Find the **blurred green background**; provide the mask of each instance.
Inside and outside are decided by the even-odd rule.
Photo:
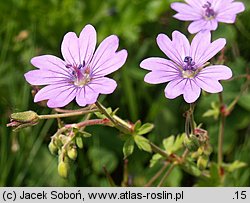
[[[79,34],[82,28],[89,23],[95,26],[98,34],[98,42],[112,34],[118,35],[120,39],[120,48],[128,49],[129,57],[124,67],[112,75],[118,82],[118,87],[112,95],[100,98],[107,107],[120,108],[118,115],[133,122],[139,119],[143,122],[151,122],[155,124],[155,129],[148,135],[149,139],[160,145],[162,140],[171,135],[176,135],[184,131],[184,118],[182,114],[189,108],[182,97],[174,100],[169,100],[164,97],[164,85],[147,85],[143,80],[146,71],[139,68],[140,61],[149,56],[164,56],[156,44],[155,39],[158,33],[170,34],[175,30],[179,30],[187,35],[187,23],[172,18],[175,12],[170,9],[170,3],[175,0],[105,0],[46,0],[42,1],[28,0],[12,0],[6,1],[0,0],[0,113],[1,117],[0,134],[0,186],[109,186],[101,166],[106,165],[116,183],[120,184],[122,178],[123,168],[122,140],[115,129],[100,126],[87,128],[88,131],[94,133],[92,137],[85,140],[84,149],[79,151],[77,161],[72,165],[70,177],[66,180],[57,175],[57,157],[51,155],[47,146],[51,137],[56,131],[56,121],[51,120],[45,121],[34,127],[15,132],[6,127],[11,113],[20,111],[33,110],[41,114],[49,114],[52,110],[36,105],[33,101],[30,87],[23,77],[24,73],[35,68],[30,65],[30,59],[35,56],[43,54],[51,54],[61,57],[60,46],[64,34],[69,31],[73,31]],[[227,119],[225,132],[224,155],[225,162],[232,162],[238,160],[246,162],[248,166],[228,175],[225,180],[225,186],[250,186],[250,93],[246,91],[240,99],[232,113]],[[250,0],[245,0],[246,11],[238,16],[236,25],[220,24],[218,30],[213,33],[213,38],[223,37],[227,39],[225,64],[231,67],[235,77],[246,73],[250,66],[250,20]],[[160,168],[159,164],[149,169],[149,161],[152,155],[138,150],[129,159],[129,174],[134,186],[143,186],[155,173]],[[212,102],[218,103],[218,95],[205,94],[198,100],[195,115],[195,120],[202,124],[208,131],[214,151],[211,158],[216,161],[217,148],[218,120],[213,117],[205,117],[201,116],[210,108]],[[166,182],[164,186],[192,186],[197,183],[196,179],[176,167]],[[229,104],[239,93],[246,79],[240,78],[232,81],[223,83],[225,103]]]

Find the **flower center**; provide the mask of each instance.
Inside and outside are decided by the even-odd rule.
[[[195,62],[193,61],[192,57],[188,56],[187,55],[184,59],[184,61],[185,65],[183,66],[182,75],[183,78],[193,78],[195,76],[196,72]]]
[[[203,5],[203,7],[205,10],[205,18],[206,20],[210,20],[214,19],[215,15],[215,13],[213,9],[211,8],[211,4],[208,0],[207,3]]]
[[[85,61],[83,61],[83,63],[78,65],[76,64],[72,65],[70,64],[66,64],[65,67],[72,70],[71,74],[72,73],[74,85],[81,87],[85,85],[91,81],[90,72],[90,68],[85,66]]]

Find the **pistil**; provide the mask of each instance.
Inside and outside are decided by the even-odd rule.
[[[83,63],[78,65],[76,64],[72,65],[70,64],[66,64],[65,67],[73,70],[71,71],[73,72],[71,72],[73,76],[74,80],[75,81],[73,81],[75,85],[81,87],[85,85],[89,82],[90,82],[91,79],[90,74],[90,69],[89,67],[85,67],[85,61],[83,61]]]

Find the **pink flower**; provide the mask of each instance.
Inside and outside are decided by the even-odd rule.
[[[142,61],[140,65],[143,68],[151,71],[145,76],[144,81],[151,84],[156,84],[169,82],[165,89],[165,96],[170,99],[173,99],[183,94],[184,100],[188,103],[192,103],[196,101],[200,95],[202,89],[210,93],[216,93],[221,92],[223,88],[219,81],[228,79],[232,77],[231,69],[223,65],[214,65],[208,66],[207,62],[221,50],[226,45],[226,40],[222,38],[218,39],[211,43],[211,33],[208,31],[198,33],[193,39],[191,45],[185,36],[178,31],[174,31],[172,35],[172,41],[164,34],[159,34],[157,38],[157,43],[160,49],[167,55],[170,60],[157,57],[148,58]]]
[[[176,2],[171,4],[171,8],[178,12],[178,13],[174,15],[175,18],[184,21],[194,21],[188,26],[188,31],[193,34],[198,32],[202,30],[216,30],[219,22],[230,23],[234,23],[236,18],[236,14],[244,11],[245,9],[244,4],[240,2],[234,2],[234,0],[185,0],[186,3],[182,3]]]
[[[79,39],[75,33],[70,32],[65,35],[61,46],[61,50],[64,60],[52,55],[44,55],[35,57],[31,59],[31,63],[39,70],[33,70],[26,73],[24,78],[32,85],[48,85],[43,88],[35,95],[34,102],[38,102],[44,100],[48,100],[47,105],[51,108],[67,106],[75,97],[79,106],[83,106],[94,103],[97,101],[99,94],[109,94],[113,92],[117,85],[116,81],[105,76],[117,70],[125,63],[127,56],[127,51],[125,50],[117,51],[119,44],[118,36],[112,35],[103,40],[95,52],[96,40],[96,33],[95,28],[91,25],[86,25],[81,32],[79,37]]]

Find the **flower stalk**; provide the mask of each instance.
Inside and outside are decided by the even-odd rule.
[[[218,141],[218,167],[220,168],[223,162],[223,143],[224,137],[225,121],[226,117],[224,113],[221,113],[220,118],[219,130]],[[224,104],[223,97],[222,93],[219,93],[219,100],[221,111],[224,107],[225,109]]]
[[[95,108],[96,109],[92,109],[80,111],[76,111],[64,113],[57,114],[45,115],[39,115],[38,118],[41,119],[49,119],[62,118],[69,117],[78,116],[90,113],[98,112],[99,110]]]

